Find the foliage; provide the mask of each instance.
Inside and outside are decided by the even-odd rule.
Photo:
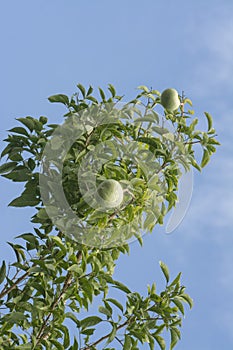
[[[23,243],[9,243],[16,255],[16,261],[8,265],[3,261],[0,270],[0,305],[2,310],[0,321],[0,349],[92,349],[105,348],[118,342],[122,349],[138,350],[138,343],[148,343],[150,348],[165,349],[163,330],[169,330],[171,337],[170,350],[174,347],[180,337],[181,318],[184,313],[184,303],[192,304],[192,300],[185,292],[185,287],[180,284],[180,274],[170,283],[168,268],[164,263],[160,263],[166,282],[165,290],[157,294],[153,283],[146,297],[141,296],[113,278],[114,268],[120,253],[129,253],[128,238],[136,237],[142,245],[142,232],[152,231],[156,224],[162,224],[164,216],[176,204],[181,165],[187,171],[192,166],[200,171],[208,162],[218,143],[210,114],[205,112],[208,128],[207,132],[195,129],[199,119],[193,117],[194,110],[184,110],[187,104],[192,105],[190,100],[181,95],[180,109],[172,113],[165,110],[162,125],[155,108],[160,102],[160,92],[141,85],[135,99],[117,108],[123,96],[118,96],[112,84],[108,88],[111,96],[107,98],[103,90],[99,87],[100,101],[95,97],[91,85],[87,90],[78,83],[79,92],[70,98],[62,94],[51,96],[48,101],[64,104],[68,110],[64,119],[73,121],[72,128],[62,137],[55,131],[60,129],[58,124],[48,124],[47,117],[34,118],[29,116],[17,119],[21,125],[11,129],[6,141],[7,145],[0,155],[8,160],[0,166],[2,176],[15,182],[25,183],[24,190],[20,196],[10,202],[10,206],[21,207],[32,206],[36,211],[32,218],[34,231],[17,236]],[[103,143],[108,146],[110,156],[106,158],[106,153],[96,152],[97,159],[100,164],[104,154],[105,160],[96,173],[97,184],[106,179],[118,180],[124,189],[124,200],[119,208],[108,208],[101,212],[96,204],[90,205],[80,188],[77,172],[86,156]],[[71,222],[58,213],[59,199],[53,197],[58,178],[61,178],[65,196],[73,211],[79,218],[80,227],[85,224],[89,231],[89,238],[67,234],[56,225],[50,214],[55,212],[57,222],[62,222],[61,227]],[[99,314],[80,319],[79,314],[83,309],[88,310],[97,295],[102,295],[102,303],[99,307]],[[107,294],[112,287],[120,289],[125,297],[125,303],[121,303]],[[78,128],[83,132],[64,155],[71,133]],[[66,320],[72,319],[79,335],[72,340]],[[104,324],[109,326],[109,332],[96,340],[94,332]],[[49,207],[41,195],[41,176],[48,195]],[[196,143],[203,149],[202,159],[198,162],[195,152]],[[48,144],[53,155],[53,159],[43,159]],[[96,119],[105,117],[111,115],[109,123],[94,123]],[[83,192],[93,196],[91,189],[93,180]],[[62,171],[58,170],[58,159],[62,162]],[[85,169],[83,175],[86,179],[90,169]],[[164,121],[169,122],[173,129],[169,130]],[[134,159],[124,154],[133,154],[136,149]],[[104,244],[100,239],[105,231]],[[38,169],[43,165],[43,175]],[[130,222],[130,230],[125,228]],[[119,232],[124,234],[119,240]],[[145,221],[140,220],[145,214]]]

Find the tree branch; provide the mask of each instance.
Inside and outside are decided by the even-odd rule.
[[[109,332],[109,333],[99,339],[91,344],[87,346],[80,349],[81,350],[91,350],[93,346],[95,346],[99,344],[101,342],[108,338],[111,334],[111,332]],[[127,319],[125,322],[117,327],[117,331],[127,325],[130,321],[130,319]]]
[[[63,287],[57,298],[55,299],[51,305],[51,310],[48,314],[46,318],[44,319],[43,323],[40,328],[40,329],[37,334],[36,337],[37,340],[35,346],[34,344],[34,348],[38,345],[43,338],[44,336],[44,332],[47,326],[47,324],[49,320],[53,313],[53,311],[59,303],[61,300],[66,291],[71,284],[72,282],[72,273],[69,271],[67,274]],[[82,253],[80,250],[77,254],[77,258],[79,262],[80,261],[82,257]]]
[[[0,299],[1,299],[6,295],[11,292],[14,288],[16,288],[18,284],[26,278],[30,273],[29,269],[28,271],[16,280],[13,285],[8,288],[5,290],[4,291],[5,287],[4,288],[0,294]]]

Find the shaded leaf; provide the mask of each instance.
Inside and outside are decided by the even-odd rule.
[[[4,260],[2,263],[2,265],[0,269],[0,284],[4,281],[6,274],[6,265]]]
[[[93,91],[93,87],[90,85],[87,92],[87,96],[91,94]]]
[[[5,317],[7,321],[7,322],[14,323],[18,324],[19,322],[20,321],[25,320],[27,318],[26,315],[25,316],[23,312],[11,312],[11,313],[5,316]]]
[[[48,98],[48,100],[52,103],[61,103],[66,105],[67,107],[69,104],[69,99],[66,95],[62,94],[55,94],[57,95],[53,95]]]
[[[83,85],[81,84],[77,84],[77,86],[81,92],[84,99],[86,96],[86,91]]]
[[[9,163],[2,164],[0,167],[0,174],[8,173],[10,171],[16,168],[16,167],[18,163],[16,162],[7,162]]]
[[[112,84],[108,84],[108,88],[112,95],[112,97],[115,97],[116,95],[116,91],[113,85]]]
[[[33,119],[34,118],[28,117],[24,118],[17,118],[16,120],[20,121],[23,124],[32,132],[34,129],[34,125],[35,127]]]
[[[124,343],[123,350],[127,350],[130,349],[131,344],[132,344],[130,335],[126,334],[125,337]]]
[[[25,128],[21,127],[15,127],[9,130],[8,131],[20,134],[27,136],[29,136],[29,135]]]
[[[26,234],[22,234],[18,236],[15,237],[17,238],[21,238],[29,242],[34,245],[35,245],[39,244],[37,238],[35,237],[36,236],[30,233],[24,233]]]
[[[100,95],[103,101],[107,100],[106,99],[104,92],[101,88],[98,88]]]
[[[39,204],[40,203],[40,199],[35,198],[35,196],[33,195],[28,195],[30,194],[26,195],[25,195],[18,197],[10,202],[8,205],[9,206],[17,207],[21,207],[32,206],[33,207]]]
[[[17,168],[11,172],[6,174],[3,174],[2,176],[13,181],[14,182],[24,182],[28,180],[29,180],[30,176],[29,169],[21,167],[19,168]]]

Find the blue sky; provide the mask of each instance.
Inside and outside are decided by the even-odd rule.
[[[114,2],[105,0],[84,2],[76,0],[36,1],[6,1],[1,4],[0,21],[0,54],[1,148],[5,147],[2,140],[7,135],[6,130],[16,125],[14,118],[30,115],[35,116],[46,115],[51,122],[62,122],[63,108],[48,103],[47,97],[56,93],[73,94],[77,83],[105,88],[109,82],[115,85],[119,93],[129,98],[135,95],[137,86],[143,84],[159,90],[172,87],[185,92],[193,101],[196,114],[201,118],[204,110],[213,114],[215,127],[222,145],[202,174],[194,173],[194,191],[188,212],[180,226],[170,235],[165,234],[163,228],[156,228],[152,235],[145,237],[144,248],[135,243],[131,245],[131,255],[120,257],[115,276],[135,290],[144,293],[147,285],[155,280],[159,288],[163,287],[158,261],[162,260],[167,263],[173,275],[183,271],[183,282],[194,299],[195,305],[192,311],[188,311],[184,322],[182,340],[177,346],[176,350],[206,350],[231,349],[233,345],[233,229],[233,190],[232,129],[233,107],[233,4],[231,0],[177,1],[165,0],[119,0]],[[20,193],[21,187],[2,178],[0,182],[1,199],[1,257],[9,260],[12,254],[5,242],[12,241],[13,237],[31,229],[28,219],[32,211],[28,209],[7,208],[7,204]]]

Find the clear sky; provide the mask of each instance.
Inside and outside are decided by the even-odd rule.
[[[205,110],[213,114],[215,127],[222,145],[202,174],[194,173],[194,190],[189,210],[181,224],[172,234],[168,235],[160,228],[154,230],[153,234],[146,237],[143,249],[137,243],[131,244],[131,255],[120,257],[115,276],[133,289],[145,293],[147,285],[155,280],[159,289],[164,287],[157,262],[162,259],[170,268],[172,276],[183,271],[183,282],[196,303],[193,310],[187,312],[182,331],[182,341],[177,345],[176,350],[216,350],[233,348],[233,185],[232,134],[233,105],[233,0],[150,0],[86,1],[72,0],[41,1],[22,0],[18,1],[2,1],[0,15],[0,70],[1,148],[5,147],[2,140],[7,135],[6,130],[16,126],[16,117],[47,115],[51,122],[62,122],[63,108],[49,103],[47,97],[56,93],[73,94],[77,83],[105,88],[109,82],[115,85],[120,95],[125,94],[127,99],[135,95],[137,86],[143,84],[159,90],[172,87],[184,92],[193,100],[195,112],[201,119]],[[21,187],[2,178],[0,182],[1,199],[1,257],[10,260],[12,255],[5,241],[12,241],[15,236],[31,229],[28,219],[32,213],[31,209],[8,208],[7,204],[20,193]]]

